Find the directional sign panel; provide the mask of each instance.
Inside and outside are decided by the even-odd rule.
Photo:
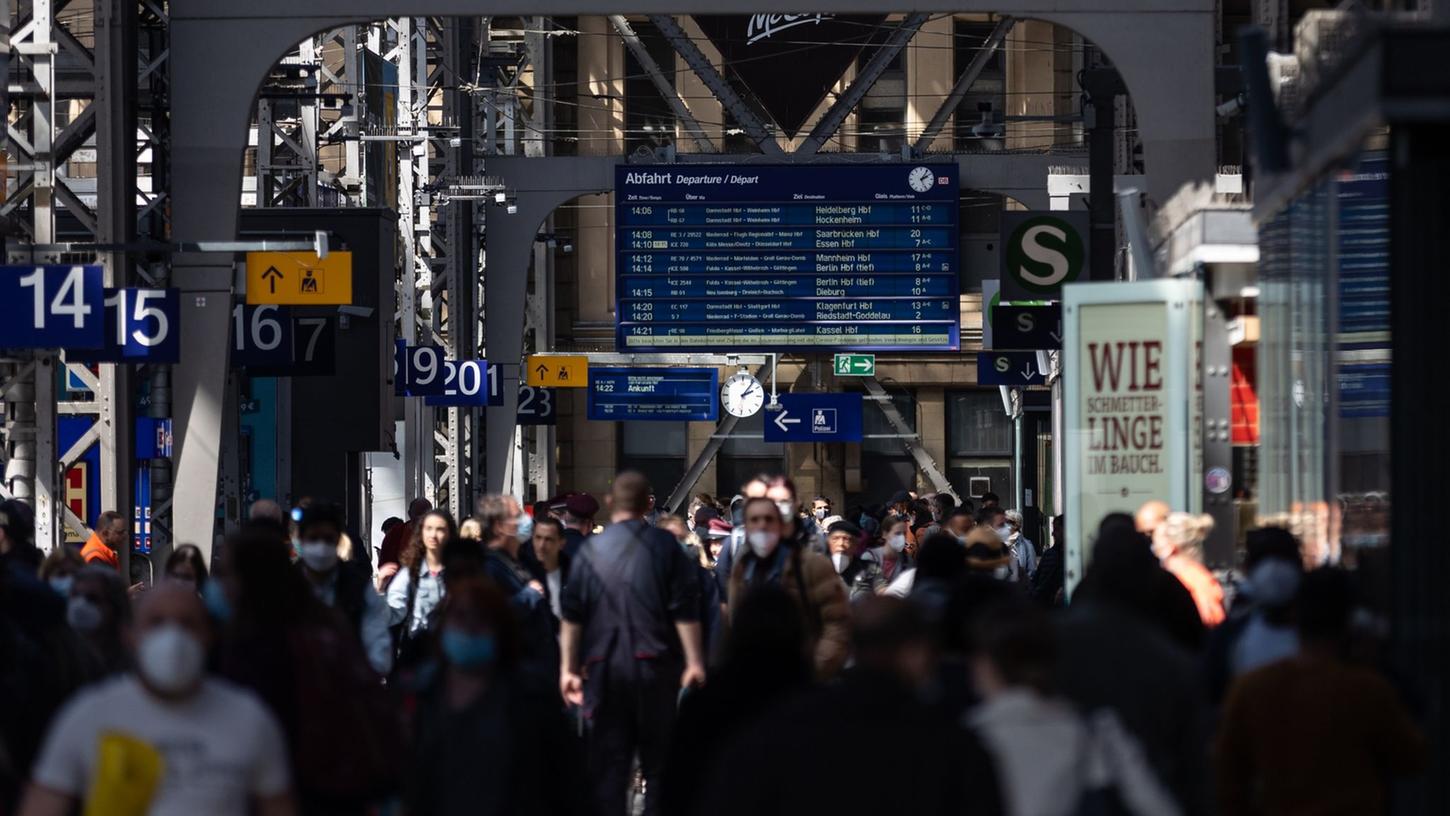
[[[778,395],[779,407],[767,406],[765,413],[765,431],[764,438],[766,442],[860,442],[862,438],[862,396],[858,393],[797,393]]]
[[[1057,299],[1064,284],[1087,279],[1089,220],[1085,211],[1060,211],[1038,212],[1006,211],[1001,214],[1002,246],[1001,292],[1003,302]]]
[[[344,305],[352,303],[352,253],[345,251],[329,253],[326,258],[318,258],[314,252],[247,252],[247,303],[252,305],[267,304],[290,305]]]
[[[859,376],[866,377],[875,375],[875,356],[871,354],[836,354],[834,358],[834,371],[837,376]]]
[[[620,351],[958,350],[960,343],[958,204],[957,166],[896,163],[868,165],[659,166],[619,165],[616,172],[616,348]]]
[[[100,348],[104,345],[103,284],[102,269],[98,266],[2,266],[0,270],[0,348]]]
[[[978,354],[977,375],[978,383],[984,385],[1013,386],[1043,385],[1046,381],[1045,375],[1037,367],[1036,353],[1032,351],[985,351]]]
[[[589,371],[588,416],[590,420],[613,421],[714,421],[718,419],[718,370],[714,368],[655,368],[591,367]]]
[[[526,360],[526,385],[537,387],[583,388],[588,386],[590,380],[588,356],[579,355],[571,356],[557,355],[529,355]]]
[[[425,396],[425,405],[440,407],[479,407],[502,404],[501,381],[499,366],[483,360],[444,360],[438,393]]]
[[[1062,348],[1062,313],[1060,301],[1051,304],[1033,305],[1005,304],[997,306],[992,312],[992,329],[995,349],[1030,350],[1053,350]]]

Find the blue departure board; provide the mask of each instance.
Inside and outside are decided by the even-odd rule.
[[[616,168],[616,344],[618,351],[954,351],[960,348],[958,184],[956,165],[875,164],[867,165],[622,165]]]

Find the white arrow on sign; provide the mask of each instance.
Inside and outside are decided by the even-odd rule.
[[[1049,337],[1056,343],[1060,345],[1062,341],[1062,338],[1059,332],[1055,331],[1049,333]]]
[[[785,409],[782,409],[773,421],[782,432],[789,432],[788,425],[799,424],[802,420],[798,418],[787,419],[788,413]]]
[[[1030,381],[1034,375],[1033,367],[1030,364],[1025,366],[1021,373],[1025,381]]]

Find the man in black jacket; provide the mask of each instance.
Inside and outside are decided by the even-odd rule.
[[[638,751],[648,791],[645,815],[658,813],[658,798],[679,689],[704,683],[704,668],[696,570],[672,534],[644,522],[650,489],[643,475],[627,471],[616,477],[611,490],[611,526],[586,540],[574,559],[563,595],[562,661],[559,687],[567,703],[581,706],[589,723],[588,748],[590,784],[596,811],[601,816],[624,816],[633,754]]]

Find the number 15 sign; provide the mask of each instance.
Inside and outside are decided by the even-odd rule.
[[[99,348],[103,346],[105,329],[103,275],[100,266],[0,266],[0,347],[61,348]]]

